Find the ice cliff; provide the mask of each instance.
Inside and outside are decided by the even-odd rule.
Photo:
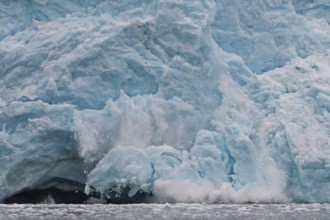
[[[146,201],[171,202],[330,202],[330,2],[326,0],[303,1],[297,0],[220,0],[111,0],[26,0],[18,1],[0,0],[0,201],[4,202],[16,195],[35,190],[57,189],[66,192],[84,192],[103,201],[114,202]]]

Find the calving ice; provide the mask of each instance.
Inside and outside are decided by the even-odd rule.
[[[85,2],[70,0],[47,0],[13,1],[0,0],[0,160],[0,202],[28,200],[35,202],[50,194],[55,201],[73,202],[95,201],[94,197],[103,202],[203,202],[211,203],[278,202],[330,202],[330,16],[330,6],[327,1],[269,0],[257,0],[252,3],[244,0],[203,0],[199,1],[181,0],[123,0],[119,1],[95,0]]]

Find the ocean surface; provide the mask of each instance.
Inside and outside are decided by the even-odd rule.
[[[114,205],[67,205],[61,204],[54,205],[44,204],[40,205],[20,204],[16,204],[10,205],[0,204],[0,219],[22,219],[26,220],[45,219],[75,219],[84,220],[99,219],[109,219],[113,220],[118,219],[150,219],[154,220],[163,219],[176,219],[180,220],[193,219],[278,219],[284,219],[288,220],[293,219],[330,219],[330,204],[245,204],[241,205],[235,204],[217,204],[213,205],[205,204],[136,204]]]

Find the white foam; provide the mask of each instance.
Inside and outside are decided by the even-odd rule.
[[[244,186],[240,189],[235,189],[228,183],[224,183],[220,188],[216,188],[211,184],[205,183],[199,184],[193,183],[187,180],[157,180],[155,183],[155,191],[156,195],[160,202],[183,203],[284,203],[290,201],[283,192],[256,186]]]

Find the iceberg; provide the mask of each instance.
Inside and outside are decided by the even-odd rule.
[[[40,198],[32,195],[40,193],[51,195],[56,202],[108,202],[112,203],[155,202],[243,203],[250,202],[276,203],[281,202],[330,202],[330,75],[330,51],[329,2],[320,0],[303,2],[295,0],[258,0],[251,4],[243,0],[204,0],[198,1],[146,0],[128,0],[114,1],[94,0],[86,2],[71,0],[62,1],[48,0],[14,1],[0,0],[0,34],[0,202],[20,202],[25,197],[32,202],[40,202]]]

